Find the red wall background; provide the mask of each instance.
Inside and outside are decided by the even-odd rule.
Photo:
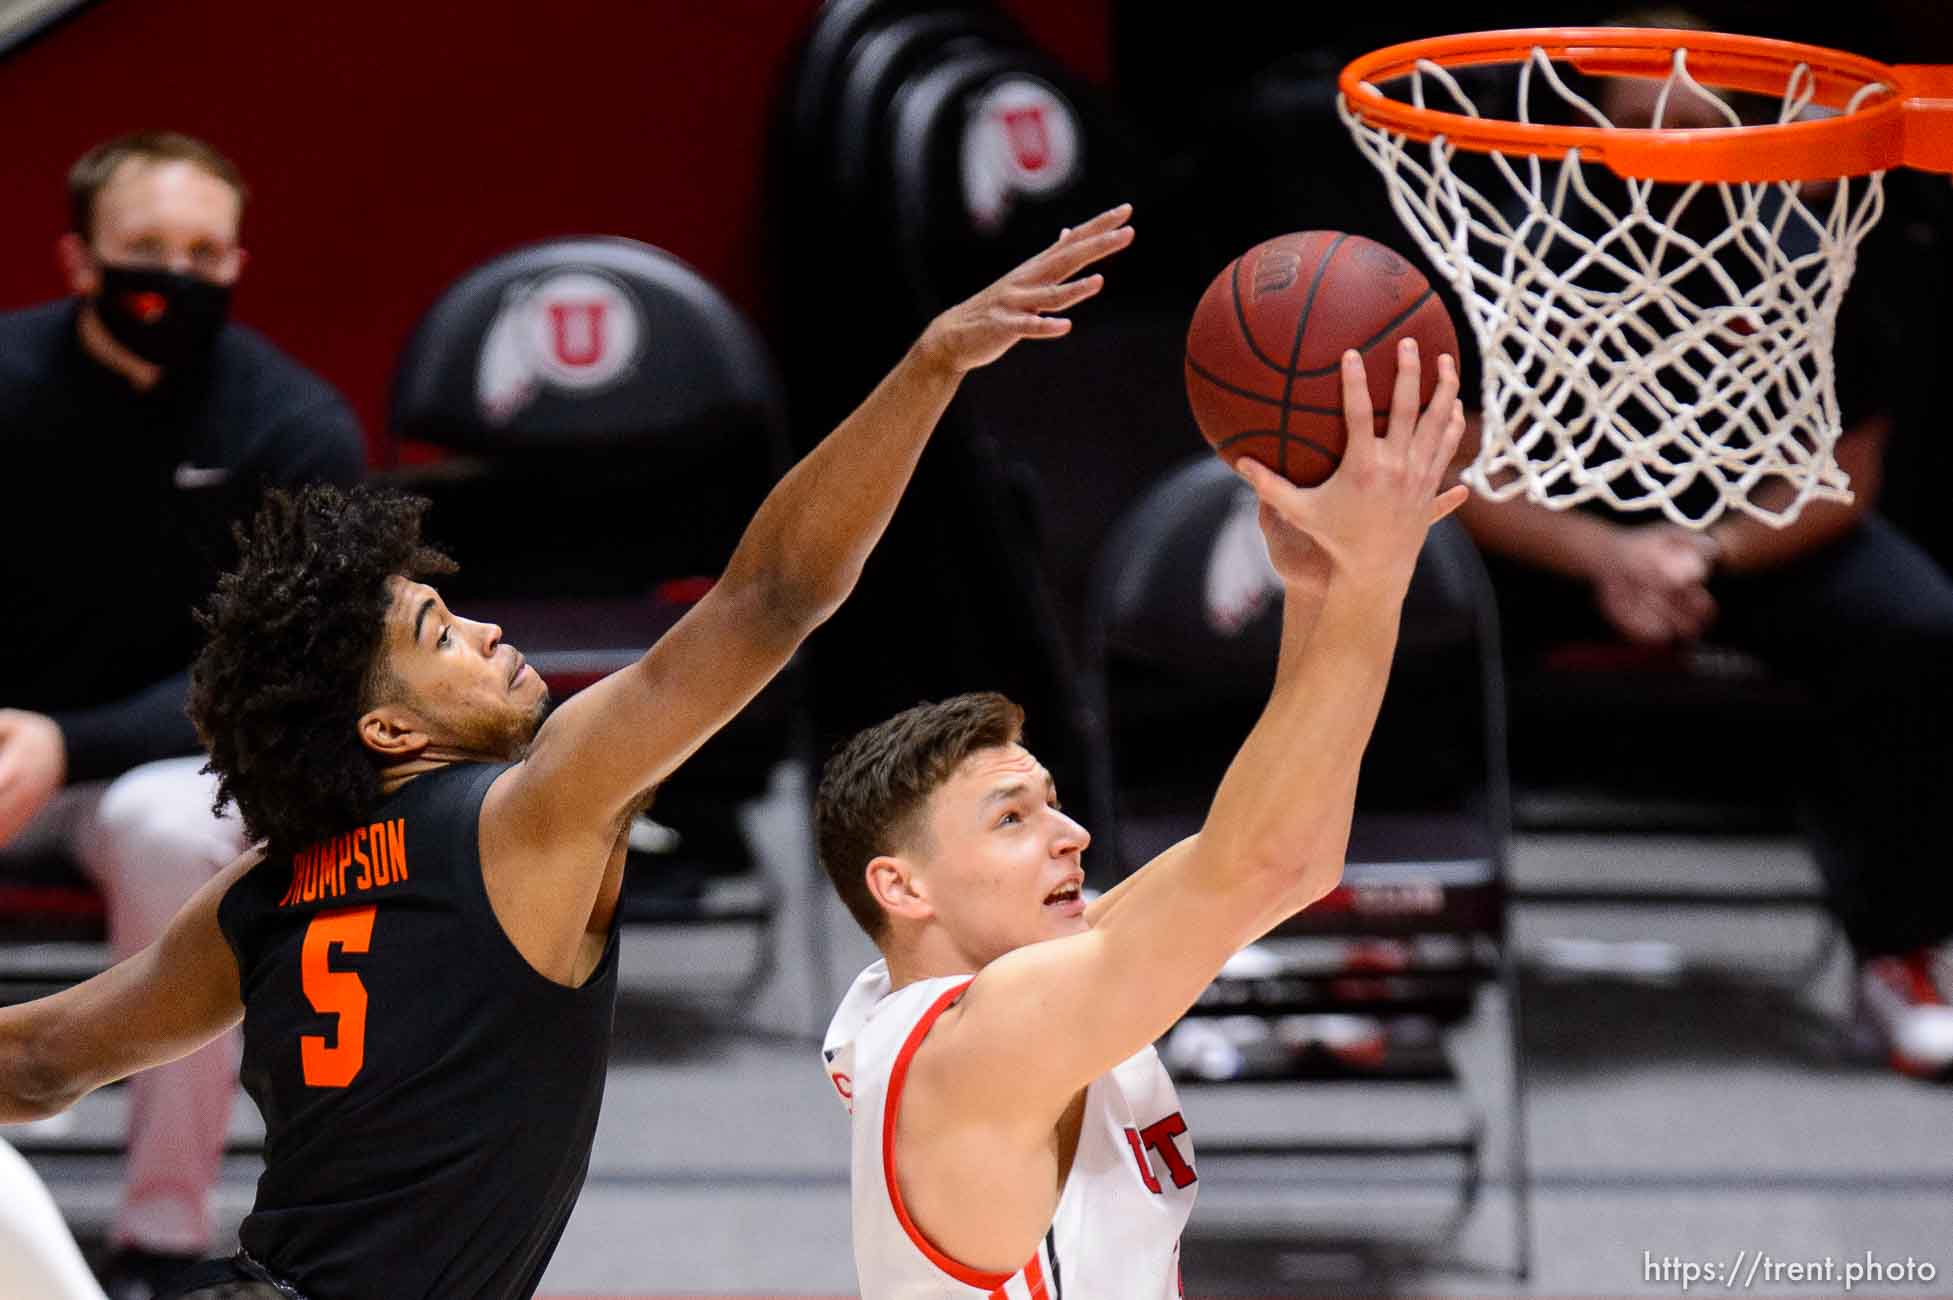
[[[383,425],[394,357],[421,313],[443,286],[476,263],[520,243],[566,234],[613,233],[649,241],[686,259],[766,327],[775,314],[763,262],[763,185],[773,111],[819,0],[347,0],[319,6],[247,0],[102,0],[0,62],[0,309],[64,293],[51,252],[66,223],[64,173],[77,155],[103,138],[140,127],[169,127],[207,138],[239,163],[253,190],[243,233],[253,259],[238,292],[236,313],[341,388],[373,436]],[[1108,77],[1107,0],[1013,0],[1005,5],[1040,43],[1093,82]]]

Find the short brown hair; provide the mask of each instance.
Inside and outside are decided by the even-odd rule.
[[[999,693],[966,694],[914,707],[859,733],[837,750],[825,766],[814,803],[819,858],[846,907],[870,937],[880,943],[887,929],[887,917],[866,886],[863,869],[870,860],[914,842],[916,817],[930,796],[971,753],[1018,742],[1022,735],[1023,709]]]
[[[173,131],[145,130],[122,135],[91,148],[69,169],[68,182],[71,230],[85,239],[92,239],[96,200],[121,164],[132,159],[155,163],[187,161],[234,189],[241,211],[249,192],[239,171],[230,160],[202,140]]]

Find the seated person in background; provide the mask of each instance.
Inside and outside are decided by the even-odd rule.
[[[1450,357],[1424,417],[1418,418],[1416,345],[1401,350],[1387,437],[1376,436],[1360,358],[1352,351],[1342,361],[1349,449],[1339,472],[1318,489],[1300,489],[1251,461],[1239,465],[1261,499],[1260,522],[1285,592],[1281,648],[1272,697],[1224,778],[1202,827],[1087,907],[1080,896],[1087,831],[1060,810],[1049,773],[1020,743],[1021,710],[999,694],[968,695],[910,709],[854,737],[827,764],[815,802],[820,857],[841,898],[884,955],[856,980],[830,1026],[822,1054],[833,1086],[851,1113],[854,1251],[863,1300],[982,1294],[1097,1300],[1165,1300],[1182,1294],[1177,1256],[1197,1177],[1175,1090],[1150,1044],[1186,1012],[1231,955],[1336,887],[1350,831],[1358,769],[1388,678],[1405,593],[1428,527],[1460,504],[1465,488],[1438,489],[1465,424]]]
[[[1898,416],[1937,363],[1907,349],[1915,332],[1897,315],[1921,276],[1910,258],[1888,260],[1907,219],[1893,211],[1862,250],[1837,330],[1837,375],[1844,430],[1835,450],[1856,497],[1850,505],[1814,502],[1784,529],[1732,510],[1703,532],[1680,527],[1657,513],[1612,513],[1594,504],[1558,512],[1519,498],[1497,503],[1474,495],[1458,516],[1488,556],[1508,659],[1522,663],[1556,642],[1612,638],[1656,647],[1703,639],[1747,652],[1808,687],[1819,708],[1804,751],[1790,760],[1803,784],[1832,907],[1859,957],[1861,1016],[1901,1071],[1935,1077],[1953,1066],[1953,879],[1937,822],[1953,780],[1953,582],[1934,559],[1877,512],[1883,461]],[[1649,125],[1659,82],[1607,78],[1599,105],[1615,125]],[[1721,109],[1677,92],[1665,107],[1664,126],[1727,126]],[[1671,10],[1644,25],[1701,25]],[[1703,201],[1688,219],[1714,221],[1720,205]],[[1610,183],[1602,168],[1588,168],[1597,186]],[[1895,173],[1888,186],[1920,180]]]
[[[245,188],[234,166],[205,143],[179,135],[152,131],[111,140],[84,154],[68,176],[72,225],[56,249],[73,297],[0,316],[0,454],[7,468],[0,507],[0,596],[14,613],[0,642],[0,857],[65,853],[94,879],[106,898],[111,949],[119,960],[155,940],[181,904],[244,848],[239,821],[212,813],[217,779],[200,773],[199,744],[184,710],[194,635],[191,611],[225,559],[229,524],[265,484],[354,483],[364,471],[364,439],[348,407],[329,386],[246,327],[226,322],[230,293],[246,261],[238,238]],[[141,1300],[211,1244],[209,1193],[217,1177],[236,1088],[236,1040],[231,1038],[132,1083],[130,1155],[105,1278],[112,1300]]]
[[[1099,292],[1102,276],[1077,274],[1131,242],[1125,205],[1098,216],[932,323],[856,410],[773,486],[712,588],[643,656],[549,711],[548,689],[496,626],[456,616],[425,580],[455,567],[420,539],[425,499],[327,486],[267,493],[234,567],[206,605],[189,703],[225,801],[234,801],[255,845],[202,887],[151,947],[77,987],[0,1011],[0,1124],[53,1114],[102,1084],[178,1057],[243,1021],[245,1083],[266,1120],[266,1165],[235,1256],[197,1266],[178,1289],[202,1300],[529,1300],[584,1184],[601,1105],[618,987],[618,907],[631,820],[653,791],[764,687],[852,590],[938,422],[967,375],[1022,341],[1066,335],[1064,311]]]

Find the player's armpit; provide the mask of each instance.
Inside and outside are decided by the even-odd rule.
[[[218,905],[233,883],[262,859],[256,848],[240,857],[190,898],[157,942],[90,980],[48,997],[0,1010],[0,1123],[19,1122],[59,1112],[95,1088],[187,1055],[242,1020],[243,1011],[236,960],[218,925]]]
[[[602,840],[607,848],[616,819],[664,779],[759,692],[788,660],[810,627],[805,621],[774,613],[761,584],[720,582],[635,663],[582,690],[559,706],[540,730],[528,756],[492,796],[495,817],[511,820],[512,833],[551,836],[567,831]]]
[[[774,616],[757,584],[720,584],[702,599],[636,663],[575,694],[543,726],[528,757],[498,778],[483,804],[480,835],[484,880],[499,919],[520,952],[542,973],[562,981],[584,936],[623,818],[647,790],[662,781],[753,698],[787,662],[807,630],[800,621]]]

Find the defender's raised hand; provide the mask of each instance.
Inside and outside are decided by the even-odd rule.
[[[1439,378],[1432,400],[1420,418],[1417,409],[1420,370],[1415,340],[1401,342],[1387,433],[1378,437],[1361,356],[1352,350],[1342,358],[1343,406],[1348,439],[1343,461],[1331,478],[1315,488],[1301,488],[1246,457],[1235,464],[1265,505],[1305,533],[1327,554],[1336,576],[1366,583],[1406,584],[1428,528],[1463,503],[1469,491],[1462,485],[1438,491],[1465,428],[1455,362],[1448,354],[1439,358]]]
[[[1104,284],[1099,273],[1072,280],[1078,272],[1132,242],[1131,204],[1121,204],[1080,226],[1062,232],[1055,243],[974,296],[939,315],[926,329],[919,347],[930,360],[958,375],[994,361],[1020,339],[1060,337],[1069,331],[1071,321],[1053,313],[1061,312],[1096,294]]]

